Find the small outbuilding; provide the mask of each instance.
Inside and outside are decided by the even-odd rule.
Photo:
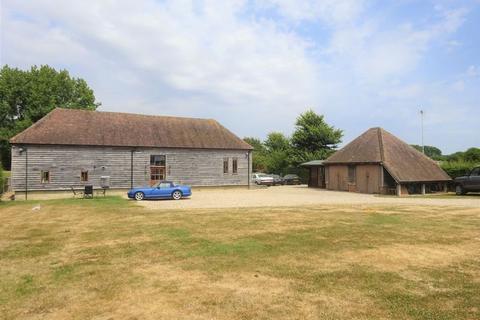
[[[413,194],[423,194],[431,192],[447,190],[447,184],[452,180],[439,166],[436,162],[385,130],[377,127],[368,130],[331,156],[323,162],[311,162],[302,164],[310,169],[309,186],[335,190],[365,193],[394,194],[400,195]]]
[[[306,167],[309,171],[308,187],[320,188],[324,188],[326,187],[325,180],[325,168],[323,164],[325,160],[314,160],[302,164],[301,166]]]

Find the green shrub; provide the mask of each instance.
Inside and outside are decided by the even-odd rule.
[[[447,172],[451,178],[454,178],[468,174],[477,164],[473,162],[459,161],[449,161],[447,162],[442,162],[441,165],[442,169]]]

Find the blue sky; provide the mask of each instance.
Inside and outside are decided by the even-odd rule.
[[[240,136],[265,137],[268,132],[275,131],[291,134],[296,116],[309,108],[325,115],[327,122],[345,131],[344,142],[349,141],[370,127],[380,126],[410,143],[421,143],[419,109],[425,110],[425,144],[438,146],[445,154],[475,146],[480,148],[480,128],[478,120],[480,108],[480,1],[390,1],[301,1],[285,0],[183,1],[62,1],[58,0],[28,1],[3,0],[1,4],[1,63],[21,68],[44,64],[69,70],[73,76],[84,78],[94,90],[102,106],[100,110],[210,118],[215,118]]]

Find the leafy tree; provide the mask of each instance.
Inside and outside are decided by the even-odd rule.
[[[255,172],[261,172],[265,171],[267,167],[266,164],[266,151],[265,147],[260,139],[252,137],[245,137],[243,140],[249,144],[255,149],[253,149],[252,166],[252,171]]]
[[[465,153],[460,151],[461,152],[456,152],[452,154],[445,156],[445,160],[448,161],[463,161]]]
[[[291,151],[290,140],[286,136],[281,133],[277,132],[271,132],[267,137],[264,143],[267,152],[266,157],[266,165],[268,173],[272,173],[284,175],[286,171],[290,164],[290,149]]]
[[[471,170],[475,167],[475,164],[471,162],[461,161],[445,161],[441,163],[441,165],[442,169],[452,178],[453,178],[469,174]]]
[[[71,77],[66,70],[58,71],[46,65],[38,67],[34,66],[28,71],[22,70],[5,65],[0,71],[0,154],[4,166],[10,169],[10,147],[8,140],[40,119],[56,107],[71,108],[94,110],[100,105],[95,99],[94,93],[83,79]]]
[[[480,148],[476,148],[472,147],[474,148],[469,148],[464,154],[464,160],[468,162],[479,163],[480,163]]]
[[[425,155],[435,160],[441,160],[444,158],[442,154],[442,152],[439,148],[432,146],[426,146],[428,145],[424,146],[425,151]],[[422,146],[416,145],[410,145],[413,147],[417,150],[421,152],[422,152]]]
[[[475,163],[480,163],[480,148],[477,148],[473,147],[463,152],[462,151],[451,154],[446,156],[444,156],[445,160],[449,162],[466,162],[474,164]]]
[[[292,137],[291,142],[293,149],[292,164],[296,165],[307,161],[324,159],[331,155],[337,146],[341,141],[343,135],[343,131],[335,128],[326,123],[323,115],[317,115],[314,111],[310,110],[298,116],[296,123],[296,127]]]
[[[261,140],[257,138],[251,137],[245,137],[243,140],[254,148],[254,152],[264,152],[265,150],[265,148]]]
[[[288,151],[290,148],[290,140],[283,134],[279,132],[272,132],[268,134],[267,138],[264,143],[265,149],[266,147],[267,152],[280,151]]]

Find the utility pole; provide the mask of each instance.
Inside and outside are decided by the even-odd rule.
[[[421,120],[421,136],[422,150],[423,154],[425,154],[424,137],[424,111],[422,110],[420,110]]]

